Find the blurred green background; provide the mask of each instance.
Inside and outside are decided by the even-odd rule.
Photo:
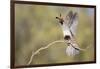
[[[79,23],[77,27],[77,33],[76,38],[79,44],[80,44],[80,48],[87,48],[85,47],[90,46],[90,48],[86,50],[86,51],[79,54],[74,57],[67,56],[66,51],[65,53],[66,47],[64,43],[58,43],[54,44],[47,49],[42,51],[34,57],[31,63],[31,65],[40,64],[47,64],[62,63],[79,62],[89,61],[93,61],[94,59],[94,8],[87,8],[77,7],[59,6],[54,6],[40,5],[36,5],[20,4],[16,4],[15,7],[15,42],[15,65],[26,65],[28,62],[32,54],[32,51],[34,51],[34,52],[39,49],[39,48],[44,47],[50,43],[57,40],[62,40],[63,38],[63,33],[61,28],[58,23],[58,22],[55,17],[58,16],[61,12],[62,16],[66,16],[70,10],[71,10],[78,13],[78,17],[79,17],[78,21]]]

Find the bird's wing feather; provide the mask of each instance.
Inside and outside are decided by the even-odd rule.
[[[76,35],[76,33],[78,22],[78,16],[76,12],[73,16],[69,25],[69,27],[73,35]]]

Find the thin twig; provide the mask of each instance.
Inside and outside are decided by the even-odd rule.
[[[29,65],[32,61],[33,57],[41,51],[48,48],[52,45],[59,42],[65,42],[65,40],[58,40],[53,42],[52,42],[46,46],[44,47],[42,47],[35,52],[32,52],[32,54],[28,63],[26,64]]]

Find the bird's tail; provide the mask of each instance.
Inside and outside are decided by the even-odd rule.
[[[74,47],[71,45],[69,45],[66,49],[66,54],[69,56],[74,56],[80,53],[80,50],[79,49]]]
[[[74,43],[74,42],[69,40],[68,42],[67,40],[67,45],[68,45],[66,49],[66,54],[69,56],[74,56],[80,53],[81,50],[80,49],[78,45],[79,44]]]

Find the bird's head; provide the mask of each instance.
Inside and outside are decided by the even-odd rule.
[[[76,19],[77,21],[77,13],[75,11],[75,13],[71,11],[69,11],[69,13],[65,16],[67,17],[62,17],[60,13],[60,16],[55,18],[58,19],[60,24],[63,25],[65,23],[69,26],[71,26],[75,21]]]
[[[56,17],[56,19],[58,19],[60,24],[62,25],[64,21],[64,20],[61,16],[61,15],[60,13],[60,17]]]

